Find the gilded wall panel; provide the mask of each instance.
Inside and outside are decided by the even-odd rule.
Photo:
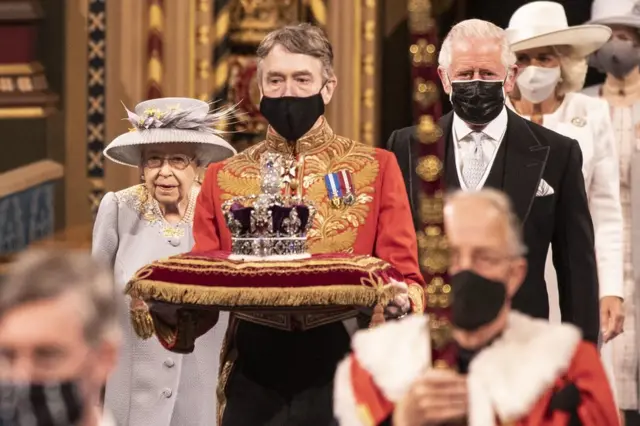
[[[267,124],[259,112],[259,93],[257,83],[257,64],[255,52],[260,41],[271,31],[285,25],[300,22],[310,22],[321,26],[325,25],[327,17],[326,0],[217,0],[212,15],[212,30],[213,38],[210,79],[211,98],[222,103],[239,104],[238,114],[227,123],[227,130],[231,131],[231,141],[239,151],[263,139]]]
[[[380,57],[379,53],[380,35],[380,26],[378,20],[380,4],[378,0],[356,0],[349,2],[338,0],[329,0],[327,30],[330,39],[334,48],[334,67],[338,82],[338,87],[331,103],[328,108],[327,115],[336,132],[369,145],[379,146],[379,111]]]

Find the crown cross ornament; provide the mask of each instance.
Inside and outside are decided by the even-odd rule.
[[[265,153],[261,158],[261,194],[234,198],[225,202],[223,207],[226,223],[232,235],[232,252],[231,259],[242,260],[293,260],[311,257],[307,250],[307,234],[313,223],[316,211],[312,204],[307,202],[301,197],[282,196],[281,191],[288,168],[282,156],[272,153]]]

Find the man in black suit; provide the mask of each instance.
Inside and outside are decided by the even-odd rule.
[[[514,86],[517,73],[514,56],[510,49],[503,30],[487,21],[467,20],[455,25],[443,43],[439,59],[439,74],[454,111],[440,118],[439,125],[443,133],[445,179],[448,188],[475,190],[486,186],[503,190],[510,198],[522,224],[529,268],[525,281],[513,300],[513,308],[536,317],[549,318],[549,306],[544,275],[545,263],[550,244],[553,248],[553,259],[558,278],[561,312],[563,321],[573,323],[582,329],[585,339],[597,343],[599,330],[598,282],[594,246],[594,232],[582,172],[582,153],[577,142],[522,118],[504,106],[505,96]],[[416,217],[420,180],[416,174],[418,141],[415,126],[393,132],[386,147],[395,153],[403,172],[413,211]],[[494,267],[503,260],[497,254],[487,253],[480,244],[474,254],[475,268]]]

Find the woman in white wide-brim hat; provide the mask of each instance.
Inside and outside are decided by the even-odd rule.
[[[601,99],[609,103],[619,161],[620,181],[620,194],[623,212],[624,232],[624,283],[625,313],[624,334],[613,341],[613,359],[619,407],[623,410],[635,413],[637,423],[637,413],[640,408],[640,383],[638,377],[640,366],[639,346],[640,314],[637,310],[640,306],[640,216],[640,139],[640,0],[595,0],[592,6],[592,19],[590,23],[610,26],[613,33],[611,40],[590,56],[590,64],[607,75],[604,84],[588,87],[582,92]]]
[[[506,32],[516,57],[519,70],[516,87],[510,96],[510,106],[520,114],[552,130],[578,141],[583,155],[583,173],[595,234],[595,244],[600,290],[600,310],[602,338],[606,343],[622,332],[623,310],[622,215],[619,196],[618,162],[614,145],[614,133],[606,103],[577,92],[583,88],[587,70],[587,56],[605,44],[611,36],[611,29],[601,25],[568,26],[564,8],[558,2],[536,1],[524,5],[513,14]],[[557,280],[550,250],[545,272],[550,299],[552,319],[559,319],[558,303],[563,303],[562,294],[558,295]],[[611,375],[611,361],[603,357]]]
[[[213,128],[217,121],[225,118],[229,109],[210,113],[208,104],[199,100],[184,98],[163,98],[143,102],[137,105],[134,112],[127,111],[132,130],[116,138],[104,151],[105,156],[115,162],[140,169],[142,183],[114,193],[107,193],[102,200],[94,226],[92,251],[95,257],[107,263],[113,268],[116,281],[121,290],[138,269],[154,260],[190,251],[194,243],[192,225],[195,205],[200,188],[197,178],[197,168],[232,156],[236,152]],[[216,391],[220,350],[226,324],[213,329],[200,339],[193,353],[186,355],[174,354],[163,348],[157,339],[142,340],[151,336],[153,329],[146,305],[142,301],[129,299],[123,295],[121,321],[124,339],[116,370],[106,384],[105,409],[113,415],[119,426],[203,426],[216,424]],[[221,314],[220,322],[229,320]]]

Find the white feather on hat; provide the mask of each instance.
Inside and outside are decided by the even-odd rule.
[[[603,25],[589,25],[569,26],[563,6],[559,3],[548,1],[536,1],[524,5],[515,11],[510,20],[506,33],[513,52],[543,47],[564,45],[571,46],[577,56],[586,57],[598,49],[608,41],[611,35],[611,29]]]
[[[210,112],[208,103],[193,98],[159,98],[140,102],[131,113],[125,106],[129,120],[133,126],[131,131],[115,138],[104,150],[104,155],[112,161],[124,165],[137,167],[140,163],[142,153],[140,148],[154,144],[181,143],[193,144],[196,148],[195,152],[196,158],[203,164],[220,161],[236,154],[236,150],[226,141],[219,136],[222,132],[215,129],[214,126],[230,116],[235,109],[235,106],[220,109]]]

